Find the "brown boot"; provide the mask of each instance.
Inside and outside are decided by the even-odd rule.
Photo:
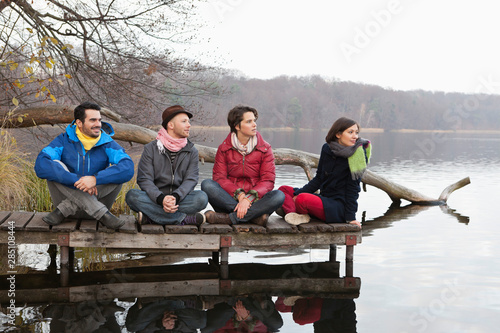
[[[228,214],[224,213],[217,213],[213,211],[210,210],[205,212],[205,214],[206,222],[212,224],[219,224],[232,225],[232,223],[230,219]]]
[[[268,214],[264,214],[260,216],[251,220],[250,222],[258,225],[261,226],[265,227],[267,224],[269,216]]]

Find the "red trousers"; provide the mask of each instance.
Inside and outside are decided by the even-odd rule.
[[[308,214],[313,216],[323,221],[327,220],[326,219],[322,201],[320,197],[314,194],[306,193],[301,193],[294,198],[293,195],[294,191],[292,187],[284,185],[278,188],[285,194],[285,200],[282,206],[285,213],[295,212],[301,214]]]

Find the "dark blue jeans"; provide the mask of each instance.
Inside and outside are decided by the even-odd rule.
[[[234,197],[229,194],[215,181],[211,179],[206,179],[201,184],[201,188],[208,196],[209,202],[216,212],[228,213],[233,224],[246,223],[264,214],[268,214],[270,215],[283,204],[285,196],[282,191],[276,190],[270,191],[261,198],[253,203],[248,210],[246,215],[241,219],[238,218],[234,210],[238,202]]]
[[[132,189],[127,192],[125,200],[131,209],[137,212],[141,212],[158,224],[167,225],[179,224],[186,216],[188,214],[194,214],[204,209],[208,202],[207,195],[203,192],[198,190],[194,190],[188,194],[185,198],[178,203],[179,207],[177,212],[173,213],[166,213],[163,209],[163,207],[152,201],[149,197],[146,192],[136,189]]]

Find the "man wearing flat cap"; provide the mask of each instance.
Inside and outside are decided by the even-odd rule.
[[[208,205],[208,198],[204,191],[194,190],[198,182],[199,173],[198,160],[198,152],[193,143],[188,140],[189,133],[191,125],[190,120],[194,115],[179,105],[168,107],[162,114],[162,126],[155,140],[145,145],[138,167],[137,182],[141,190],[135,189],[130,190],[126,196],[126,201],[130,208],[138,213],[138,220],[140,224],[154,223],[164,225],[199,225],[204,222],[204,214],[198,213]]]

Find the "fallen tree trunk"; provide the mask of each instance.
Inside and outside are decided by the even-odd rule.
[[[441,205],[446,203],[452,192],[470,183],[470,179],[467,177],[447,187],[438,198],[432,198],[393,182],[368,170],[367,170],[362,178],[362,182],[380,189],[387,193],[393,202],[399,206],[402,200],[406,200],[414,204],[427,205]],[[62,123],[70,123],[73,119],[73,107],[69,106],[55,106],[53,107],[34,108],[17,111],[7,116],[5,115],[4,127],[12,128],[36,126],[46,124],[52,125]],[[304,171],[309,181],[313,176],[312,169],[317,167],[319,160],[319,155],[297,150],[284,148],[273,149],[276,165],[291,165],[300,166]],[[109,121],[113,127],[115,131],[114,139],[124,141],[145,144],[155,139],[157,132],[147,128],[131,124],[126,124]],[[196,144],[199,154],[199,158],[202,163],[206,162],[213,163],[215,160],[216,148]],[[106,110],[102,114],[118,119],[112,111]]]

